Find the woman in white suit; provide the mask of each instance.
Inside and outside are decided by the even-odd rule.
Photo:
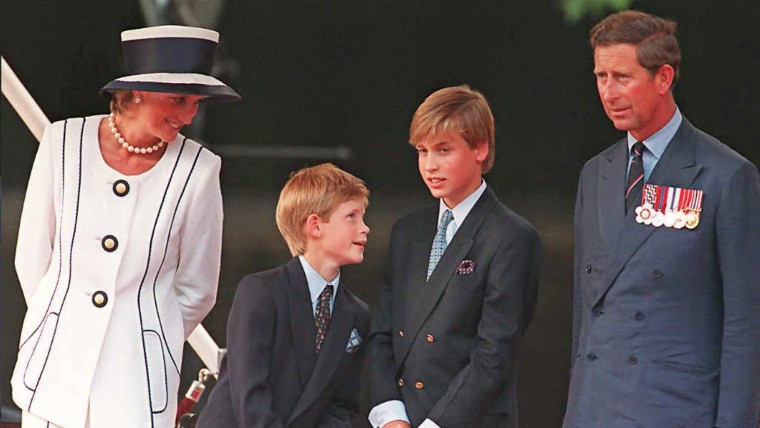
[[[210,75],[219,33],[193,27],[161,26],[122,32],[122,44],[129,74],[106,85],[101,92],[110,99],[111,114],[69,119],[51,124],[45,132],[31,171],[21,219],[15,264],[28,309],[22,328],[17,362],[12,377],[13,399],[23,412],[22,421],[25,427],[173,427],[184,341],[213,306],[216,296],[221,252],[222,206],[219,178],[221,158],[178,132],[193,121],[200,101],[224,102],[238,100],[240,95]]]

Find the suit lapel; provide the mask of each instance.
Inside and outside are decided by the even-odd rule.
[[[426,284],[426,276],[433,239],[437,229],[437,220],[438,206],[421,216],[422,224],[418,225],[413,232],[415,234],[411,237],[411,250],[409,254],[405,285],[406,289],[406,301],[410,306],[419,299],[420,295]]]
[[[338,289],[330,323],[324,343],[311,376],[295,408],[290,417],[290,423],[309,407],[322,392],[334,374],[343,357],[355,319],[356,314],[350,306],[345,294],[344,285],[340,285]],[[313,354],[313,336],[311,349]]]
[[[598,215],[601,233],[609,249],[613,248],[625,218],[625,197],[626,173],[628,158],[628,151],[625,138],[616,144],[613,148],[603,155],[599,171],[598,188]]]
[[[286,265],[289,279],[289,307],[293,342],[296,355],[297,364],[302,388],[305,388],[312,373],[316,360],[314,339],[316,335],[316,327],[314,322],[313,311],[306,277],[299,259],[295,257]]]
[[[646,183],[673,187],[688,188],[701,170],[701,166],[696,163],[694,143],[695,128],[684,118],[682,123],[649,177]],[[635,214],[632,210],[625,218],[625,225],[620,231],[606,269],[605,286],[604,290],[599,290],[594,301],[594,305],[604,296],[628,261],[657,228],[650,225],[635,223]]]
[[[474,243],[474,237],[483,222],[494,206],[496,199],[491,189],[488,186],[483,194],[473,207],[447,247],[438,264],[427,282],[420,285],[416,300],[407,308],[406,317],[408,321],[407,326],[407,333],[411,334],[410,338],[404,342],[401,352],[402,357],[399,364],[403,363],[411,344],[415,342],[415,338],[425,321],[437,304],[447,287],[456,269],[468,253]],[[424,279],[429,255],[429,249],[424,257],[425,265],[421,270]]]

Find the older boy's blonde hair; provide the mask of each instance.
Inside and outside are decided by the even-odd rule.
[[[482,172],[487,173],[493,167],[495,152],[495,132],[494,119],[487,101],[482,94],[466,85],[443,88],[431,94],[418,108],[413,117],[410,127],[409,143],[414,146],[424,139],[447,133],[458,133],[473,149],[479,144],[486,143],[488,147],[488,154],[482,165]]]
[[[312,214],[316,214],[326,222],[337,207],[341,203],[356,199],[362,199],[365,209],[368,204],[369,191],[364,182],[360,179],[344,171],[329,162],[312,167],[304,168],[292,174],[282,190],[278,202],[276,210],[276,222],[279,230],[286,242],[292,255],[303,255],[306,245],[306,235],[305,228],[306,220]]]

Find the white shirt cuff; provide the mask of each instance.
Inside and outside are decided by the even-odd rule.
[[[375,406],[369,413],[368,419],[374,428],[379,428],[389,422],[396,420],[402,420],[410,423],[409,419],[406,413],[405,406],[403,402],[399,400],[391,400]]]
[[[441,428],[436,423],[429,419],[427,419],[423,421],[423,423],[417,428]]]

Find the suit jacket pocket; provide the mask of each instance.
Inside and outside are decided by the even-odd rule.
[[[658,365],[665,369],[684,373],[705,374],[709,373],[715,370],[715,368],[704,366],[685,363],[678,362],[674,361],[658,360],[653,360],[653,363]]]
[[[34,341],[34,346],[28,359],[24,375],[24,383],[27,388],[34,391],[37,387],[46,361],[50,351],[59,319],[58,313],[49,312],[45,318],[38,332],[38,336],[35,342],[33,336],[28,339],[26,346],[31,345]]]
[[[150,392],[151,410],[155,413],[160,413],[167,409],[168,401],[168,383],[165,354],[163,346],[163,342],[159,334],[153,330],[143,330],[144,347],[146,355],[147,373]]]

